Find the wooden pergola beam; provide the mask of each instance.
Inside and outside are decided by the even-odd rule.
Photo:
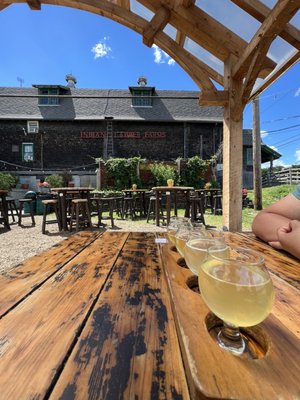
[[[151,47],[152,46],[154,42],[154,38],[158,31],[162,31],[168,22],[169,20],[170,15],[170,11],[163,7],[160,7],[157,12],[144,30],[143,35],[143,43],[149,47]]]
[[[39,0],[27,0],[27,3],[31,10],[41,10],[41,4]]]
[[[195,0],[182,0],[182,3],[181,3],[183,7],[187,8],[194,4],[195,2]]]
[[[272,10],[258,0],[230,0],[238,6],[260,22],[262,23],[267,17]],[[294,47],[300,51],[300,31],[291,24],[287,24],[284,28],[279,34],[280,38],[281,37]]]
[[[248,43],[214,19],[194,5],[192,5],[188,8],[183,7],[181,4],[175,4],[169,0],[140,0],[138,1],[150,10],[155,13],[162,4],[171,11],[170,18],[170,22],[174,27],[178,29],[217,58],[223,62],[232,54],[238,58],[243,54],[248,44]],[[261,77],[264,78],[276,67],[276,63],[269,59],[265,59],[263,70],[261,72]]]
[[[118,0],[118,5],[128,10],[130,10],[130,0]]]
[[[224,106],[228,104],[229,98],[229,94],[228,90],[223,90],[225,91],[220,91],[208,92],[210,91],[205,92],[201,92],[200,96],[199,97],[199,104],[203,106]]]
[[[262,59],[259,59],[259,64],[261,65],[272,42],[278,33],[280,33],[288,21],[290,20],[300,7],[300,0],[282,0],[277,3],[256,33],[235,66],[232,71],[234,78],[242,78],[247,72],[252,60],[253,53],[259,51]]]
[[[6,4],[0,4],[0,11],[1,11],[10,5],[12,4],[10,3]]]
[[[162,50],[167,51],[170,56],[176,60],[181,67],[187,72],[199,87],[204,91],[215,91],[216,89],[210,79],[211,79],[223,86],[223,77],[214,70],[198,59],[186,50],[178,45],[178,44],[167,35],[160,30],[157,34],[155,39],[156,43]]]

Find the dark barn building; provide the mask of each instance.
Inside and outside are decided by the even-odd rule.
[[[204,159],[208,159],[216,153],[222,141],[223,117],[223,107],[199,107],[198,100],[199,93],[195,91],[156,90],[154,86],[147,86],[146,78],[140,77],[137,86],[132,86],[127,90],[103,90],[75,88],[76,80],[72,75],[66,75],[67,85],[34,85],[30,88],[0,88],[0,169],[12,171],[32,170],[40,172],[54,170],[95,170],[95,158],[124,157],[140,156],[149,160],[165,161],[174,160],[179,157],[188,158],[197,155]]]

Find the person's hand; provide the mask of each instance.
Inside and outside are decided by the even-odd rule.
[[[276,243],[278,242],[274,242],[275,244],[276,245],[272,247],[279,248],[280,248],[285,250],[297,257],[300,258],[300,221],[298,220],[291,220],[288,225],[282,227],[277,230],[278,240],[279,245],[280,247],[274,247],[278,244]]]
[[[277,235],[285,234],[290,232],[291,230],[290,223],[281,227],[277,230]],[[276,241],[272,241],[268,242],[269,245],[276,249],[282,250],[283,248],[281,244],[280,240]]]

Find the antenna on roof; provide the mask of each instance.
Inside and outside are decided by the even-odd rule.
[[[19,81],[20,85],[21,89],[24,82],[24,79],[20,77],[17,77],[17,81]]]

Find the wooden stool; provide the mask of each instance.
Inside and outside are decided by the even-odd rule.
[[[31,217],[32,222],[32,226],[35,226],[35,221],[33,209],[33,199],[19,199],[19,210],[18,221],[18,225],[21,226],[22,222],[22,218],[29,217]],[[27,204],[29,208],[29,213],[24,213],[22,216],[24,205],[25,204]]]
[[[11,198],[6,198],[7,204],[8,213],[8,217],[11,216],[13,221],[14,223],[15,221],[15,216],[16,215],[17,218],[19,214],[16,203],[16,200]],[[15,215],[14,216],[14,211],[15,213]]]
[[[91,218],[90,213],[88,201],[88,199],[73,199],[72,202],[71,210],[70,225],[70,231],[72,231],[73,225],[73,221],[77,222],[76,223],[76,232],[78,232],[81,225],[85,226],[86,225],[91,228],[92,228]]]
[[[46,232],[46,224],[50,224],[57,223],[58,225],[59,231],[61,231],[62,227],[61,228],[61,223],[58,205],[58,200],[54,199],[48,199],[46,200],[42,200],[42,202],[44,206],[43,214],[42,229],[42,233],[45,234]],[[47,220],[47,213],[51,210],[49,209],[53,208],[56,216],[56,219]]]
[[[124,197],[123,200],[122,215],[122,219],[123,219],[129,216],[133,219],[136,217],[134,203],[134,198],[132,197]]]
[[[151,216],[154,221],[156,217],[156,198],[155,196],[151,196],[149,199],[148,209],[147,218],[147,222],[148,224],[150,217],[151,219]],[[160,213],[159,218],[163,220],[164,220],[168,217],[164,216],[164,214],[163,209],[161,201],[161,197],[159,200],[160,204]]]
[[[221,214],[222,214],[222,195],[220,194],[215,194],[213,197],[213,211],[214,215]]]
[[[102,220],[108,220],[108,218],[111,222],[111,227],[115,226],[114,225],[114,218],[113,214],[114,210],[114,203],[115,199],[113,197],[109,198],[101,198],[94,197],[90,202],[96,204],[96,214],[98,217],[98,221],[97,225],[99,228],[102,223]],[[104,211],[108,211],[109,215],[107,216],[103,216],[103,212],[106,212]]]
[[[189,202],[190,200],[191,222],[199,222],[205,224],[204,209],[203,200],[201,197],[195,196],[194,197],[190,197]]]

